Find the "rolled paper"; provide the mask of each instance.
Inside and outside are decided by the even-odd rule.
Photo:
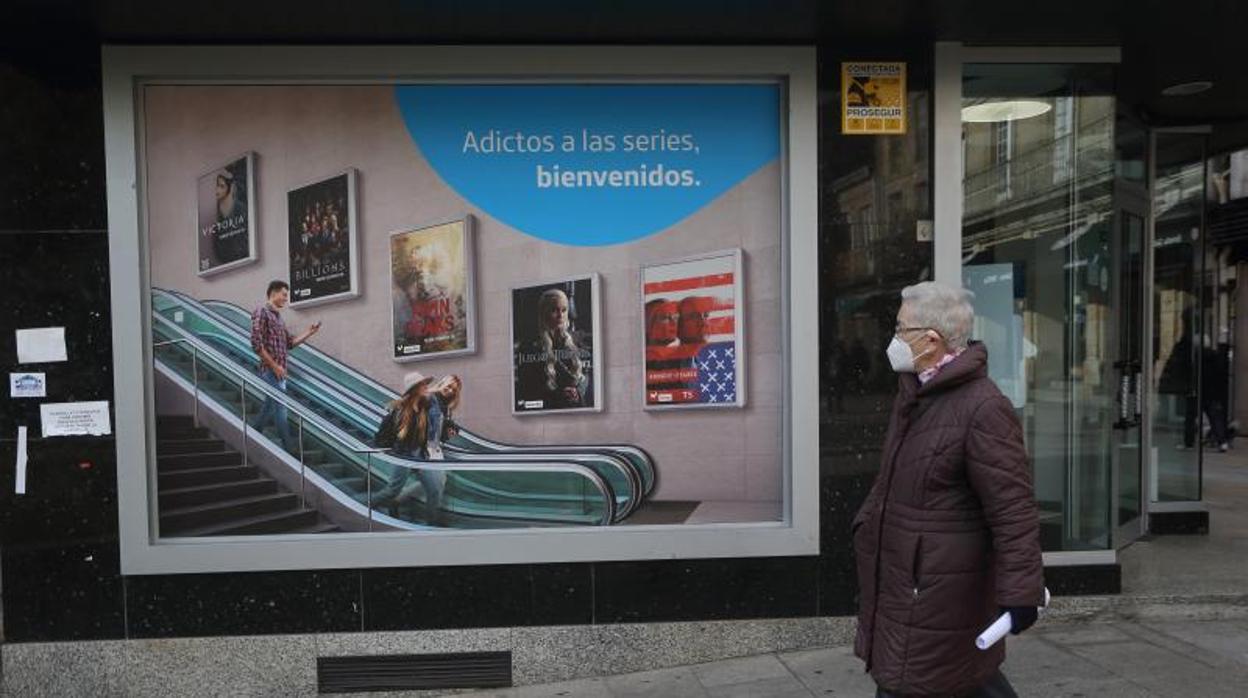
[[[1009,613],[1005,611],[997,619],[976,638],[975,643],[978,649],[987,650],[1012,630],[1012,619]],[[1048,606],[1051,598],[1049,590],[1044,588],[1044,605],[1037,610],[1042,610]]]
[[[975,643],[978,649],[982,650],[986,650],[999,641],[1012,629],[1012,620],[1010,614],[1007,612],[1001,614],[995,621],[976,638]]]

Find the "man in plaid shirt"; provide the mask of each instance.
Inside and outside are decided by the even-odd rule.
[[[251,346],[260,359],[259,375],[266,383],[282,392],[286,391],[287,359],[289,350],[301,344],[319,331],[321,324],[318,320],[298,336],[292,336],[287,329],[279,313],[289,303],[289,286],[285,281],[275,280],[268,285],[267,300],[256,308],[251,317]],[[298,448],[291,438],[286,407],[273,398],[267,398],[251,427],[261,432],[270,419],[274,421],[285,448],[292,452]]]

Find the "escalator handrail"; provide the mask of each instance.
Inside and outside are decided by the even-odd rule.
[[[589,468],[580,464],[556,460],[529,465],[499,461],[475,462],[467,466],[455,466],[456,461],[420,461],[401,457],[388,452],[380,452],[374,447],[366,445],[309,410],[304,406],[266,383],[257,376],[236,366],[218,351],[194,336],[181,336],[171,340],[154,343],[153,346],[185,342],[215,361],[219,367],[243,380],[249,388],[257,389],[267,397],[273,398],[302,419],[315,425],[342,447],[354,453],[374,454],[384,464],[408,469],[505,471],[536,472],[553,469],[565,472],[576,472],[593,483],[604,499],[604,523],[614,522],[616,518],[616,498],[612,489],[605,479]],[[153,314],[152,318],[167,331],[171,329],[178,335],[189,334],[175,323],[158,314]]]
[[[388,387],[376,380],[358,371],[353,367],[332,357],[311,345],[302,345],[301,349],[305,349],[310,353],[316,355],[327,362],[336,364],[345,373],[349,374],[356,380],[369,386],[392,399],[398,398],[398,394]],[[206,310],[215,315],[219,315],[205,304],[210,303],[218,304],[234,308],[241,312],[247,312],[242,308],[227,301],[212,299],[202,302],[175,291],[173,292],[180,297],[202,306]]]
[[[315,383],[317,388],[329,394],[334,399],[340,399],[345,403],[354,403],[367,408],[375,407],[371,403],[364,401],[349,393],[338,390],[313,369],[307,369],[301,366],[300,374],[309,373],[309,375],[300,375],[296,377]],[[191,298],[175,292],[169,292],[162,289],[151,289],[156,293],[169,295],[176,301],[184,305],[189,305],[194,310],[202,315],[207,315],[209,320],[219,324],[225,324],[223,332],[228,332],[231,328],[229,322]],[[369,430],[374,429],[376,425],[358,424],[362,428]],[[224,334],[218,335],[227,340],[239,338]]]
[[[645,450],[633,445],[623,444],[594,444],[590,445],[562,444],[507,444],[491,440],[472,431],[460,430],[461,437],[484,448],[501,452],[534,452],[567,454],[598,450],[605,454],[620,457],[616,452],[632,452],[649,465],[650,472],[654,474],[653,460]],[[657,478],[653,476],[645,483],[643,497],[649,495],[653,490]],[[642,480],[639,473],[637,479]]]
[[[505,461],[495,461],[475,463],[467,467],[456,465],[459,461],[420,460],[418,465],[401,464],[406,468],[454,472],[475,470],[483,472],[532,472],[536,469],[532,465]],[[609,485],[597,473],[590,470],[586,473],[583,466],[557,460],[535,462],[545,471],[576,472],[596,480],[609,490]],[[556,517],[533,515],[522,517],[511,515],[486,513],[471,513],[450,511],[447,513],[483,518],[504,518],[516,520],[561,521]],[[560,499],[560,497],[537,494],[503,492],[493,488],[478,485],[474,488],[518,499]],[[353,450],[357,453],[385,458],[391,456],[389,449],[367,447]],[[604,517],[604,521],[615,514],[609,510]]]
[[[391,400],[396,399],[400,396],[385,385],[366,375],[361,373],[349,365],[340,361],[309,344],[304,344],[299,348],[328,363],[336,364],[339,369],[348,374],[354,379],[370,387]],[[217,319],[229,323],[228,319],[221,317],[220,313],[207,305],[208,303],[217,304],[237,310],[240,314],[245,314],[247,310],[227,301],[212,299],[204,302],[177,291],[165,291]],[[374,406],[368,401],[358,401],[364,406]],[[291,359],[298,361],[297,357],[292,356]]]
[[[568,460],[583,464],[589,460],[609,464],[628,484],[628,492],[617,498],[617,520],[623,520],[640,506],[643,490],[643,481],[636,468],[620,456],[610,453],[590,453],[571,449],[559,454]],[[207,336],[217,338],[227,345],[233,345],[234,352],[243,354],[248,364],[254,366],[256,362],[244,351],[239,352],[244,346],[241,324],[236,326],[193,299],[176,293],[167,293],[171,301],[203,317],[209,325],[217,327],[217,331],[191,330],[194,335],[201,338]],[[364,407],[378,420],[384,418],[385,410],[368,401],[346,399],[356,397],[353,393],[341,391],[317,369],[309,367],[299,362],[299,372],[292,374],[291,378],[309,382],[321,394],[314,397],[334,409],[349,401]],[[465,451],[461,462],[497,460],[488,454],[472,455]],[[525,449],[518,460],[532,461],[540,459],[543,454]],[[365,424],[359,418],[351,420],[360,428],[370,432],[376,424]],[[345,409],[347,418],[357,416]],[[465,439],[472,440],[474,435],[468,435]],[[174,320],[174,325],[183,326]]]
[[[621,514],[625,517],[639,506],[642,499],[653,489],[654,479],[646,480],[632,463],[611,451],[630,451],[646,461],[653,471],[652,460],[641,448],[628,445],[594,445],[581,447],[576,445],[508,445],[493,441],[473,432],[461,429],[460,434],[466,440],[500,452],[511,450],[528,453],[557,453],[571,457],[581,453],[588,457],[609,458],[615,467],[622,470],[637,495],[628,498],[632,502]],[[370,401],[363,400],[353,393],[337,390],[320,370],[309,365],[292,352],[290,359],[300,370],[294,377],[303,380],[310,380],[345,403],[353,403],[379,420],[385,417],[385,408]],[[233,329],[241,334],[242,324],[234,323],[213,308],[209,304],[219,305],[238,313],[240,318],[245,314],[245,310],[229,302],[217,300],[200,301],[179,292],[154,289],[166,293],[196,311]],[[400,396],[386,386],[312,346],[305,344],[300,349],[316,356],[320,360],[333,365],[390,400],[395,400]],[[595,453],[586,449],[599,449],[602,453]]]
[[[589,457],[596,458],[601,461],[606,461],[615,466],[618,471],[622,473],[629,484],[629,494],[624,497],[622,507],[619,503],[620,498],[616,496],[616,505],[613,515],[612,524],[621,521],[634,511],[640,502],[636,494],[641,488],[637,478],[632,469],[623,464],[618,460],[604,454],[600,455],[595,454]],[[500,490],[472,481],[465,481],[460,484],[478,491],[482,494],[504,497],[516,497],[520,495]],[[198,339],[204,335],[219,337],[229,343],[236,338],[220,334],[188,330],[174,320],[174,326]],[[499,462],[500,458],[491,458],[489,454],[476,454],[480,457],[472,457],[457,459],[457,462],[474,464]],[[572,462],[578,465],[583,465],[587,457],[579,457],[575,454],[560,454],[566,457],[555,459],[561,462]],[[522,461],[536,462],[536,464],[548,464],[551,460],[544,458],[535,458],[525,457],[513,460]],[[292,403],[293,398],[282,392],[280,401],[289,407]],[[161,324],[166,325],[171,322],[161,314]],[[232,370],[236,372],[237,367],[232,363],[226,363]],[[385,479],[383,472],[377,472],[373,475]],[[265,395],[274,395],[273,390],[267,390]],[[327,429],[324,423],[316,424],[323,429]],[[302,410],[296,410],[297,415],[304,416]],[[363,452],[358,448],[352,448],[356,453]],[[173,342],[185,342],[187,339],[180,339]],[[611,492],[614,496],[616,492],[612,486]],[[344,431],[341,435],[350,437]],[[414,467],[406,464],[401,467]],[[472,468],[459,468],[465,471]],[[596,471],[595,476],[602,477]],[[324,379],[314,382],[321,383]],[[585,466],[592,470],[592,466]],[[265,388],[271,387],[265,384]]]
[[[623,474],[628,481],[630,494],[623,497],[623,505],[618,507],[617,515],[619,520],[626,518],[640,505],[642,488],[638,475],[634,469],[625,465],[620,458],[607,454],[573,454],[558,454],[561,460],[565,458],[572,462],[582,463],[590,459],[601,459],[611,463],[615,469]],[[457,461],[467,462],[490,461],[495,454],[475,453],[448,445],[443,449],[454,454]],[[506,454],[506,459],[529,462],[540,462],[549,454],[519,452]]]

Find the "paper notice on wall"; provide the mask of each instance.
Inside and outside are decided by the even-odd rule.
[[[27,426],[19,426],[18,429],[16,451],[16,461],[15,492],[18,494],[25,494],[26,490],[27,443]]]
[[[46,397],[46,375],[42,373],[10,373],[10,393],[12,398],[37,398]]]
[[[90,401],[92,402],[48,403],[40,405],[42,428],[42,434],[44,438],[60,436],[81,435],[104,435],[111,434],[111,424],[107,401]]]
[[[18,360],[18,364],[33,363],[62,362],[67,360],[64,327],[49,327],[43,328],[16,329],[16,341]]]

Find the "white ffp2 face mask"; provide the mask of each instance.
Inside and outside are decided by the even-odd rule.
[[[916,356],[911,346],[895,335],[888,346],[886,352],[893,370],[898,373],[917,373],[915,363],[918,358],[929,353],[930,349],[922,352]]]
[[[892,370],[898,373],[915,373],[914,356],[913,351],[908,344],[902,341],[895,335],[888,346],[886,351]]]

